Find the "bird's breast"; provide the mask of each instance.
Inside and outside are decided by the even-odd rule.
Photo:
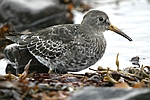
[[[67,70],[72,71],[70,70],[72,69],[78,71],[82,70],[83,69],[87,68],[96,63],[103,55],[106,47],[106,43],[105,40],[101,40],[100,38],[96,37],[85,37],[87,38],[83,37],[79,37],[81,38],[77,38],[75,41],[71,41],[74,43],[71,43],[70,47],[69,47],[67,52],[66,54],[67,56],[70,55],[70,59],[67,59],[68,64],[70,64],[67,66],[73,66],[71,68],[67,67],[70,69]]]

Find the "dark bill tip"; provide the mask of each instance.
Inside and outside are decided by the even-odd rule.
[[[120,35],[124,37],[130,41],[133,41],[131,38],[119,29],[113,25],[111,23],[110,26],[109,25],[108,30],[110,30],[114,32],[119,34]]]

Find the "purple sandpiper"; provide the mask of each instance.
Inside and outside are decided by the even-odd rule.
[[[116,27],[111,24],[109,20],[109,18],[105,12],[97,10],[92,10],[85,14],[81,23],[82,24],[68,24],[58,25],[46,28],[35,32],[31,32],[28,34],[23,34],[9,33],[15,36],[6,36],[6,38],[18,44],[20,50],[23,49],[27,49],[30,53],[32,55],[41,63],[46,66],[51,70],[56,70],[60,72],[60,73],[80,71],[89,67],[97,62],[103,55],[105,51],[106,47],[106,41],[103,34],[106,30],[110,30],[115,32],[124,37],[130,41],[132,41],[132,39],[123,32]]]

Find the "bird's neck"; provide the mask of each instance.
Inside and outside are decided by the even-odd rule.
[[[93,28],[93,27],[89,25],[90,26],[86,25],[81,25],[80,24],[79,29],[83,34],[90,36],[88,37],[99,37],[104,38],[103,32],[97,30],[93,30],[96,28]]]

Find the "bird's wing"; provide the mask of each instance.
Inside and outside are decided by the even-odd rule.
[[[27,44],[27,47],[30,53],[34,55],[38,60],[39,58],[39,57],[43,59],[48,60],[56,58],[62,55],[65,51],[66,44],[67,44],[73,40],[73,35],[72,35],[70,30],[65,27],[59,26],[58,27],[46,28],[48,29],[38,31],[36,34],[31,36],[30,41],[31,39],[30,43]],[[26,41],[25,39],[24,41]]]
[[[58,26],[46,28],[47,29],[43,29],[36,32],[32,32],[28,34],[23,34],[25,35],[13,33],[11,33],[15,36],[8,36],[5,38],[9,39],[14,42],[18,43],[20,46],[21,49],[22,47],[29,50],[30,53],[37,58],[38,61],[47,66],[45,63],[46,63],[53,59],[58,58],[64,54],[65,51],[66,53],[66,45],[67,45],[74,40],[74,37],[72,33],[72,28],[67,28],[66,27],[66,26],[58,25]],[[67,26],[68,27],[68,24]]]

